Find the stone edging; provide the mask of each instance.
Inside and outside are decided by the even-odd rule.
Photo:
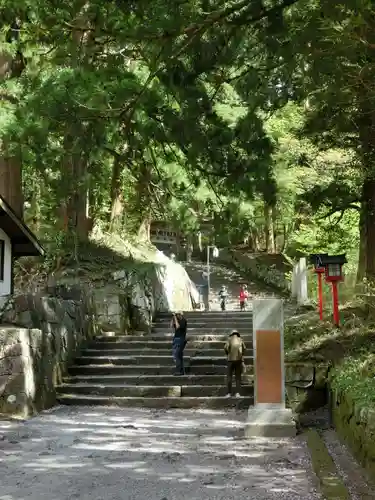
[[[322,492],[325,500],[350,500],[350,494],[344,483],[330,454],[323,439],[317,431],[310,429],[307,433],[307,445],[310,451],[313,469],[319,481]]]

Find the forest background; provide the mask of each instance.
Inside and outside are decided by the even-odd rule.
[[[313,252],[346,253],[349,261],[346,268],[352,283],[371,282],[375,276],[375,190],[374,133],[375,59],[374,10],[371,1],[287,0],[159,0],[19,1],[1,0],[0,115],[1,125],[0,194],[32,228],[55,257],[59,248],[87,241],[95,227],[107,233],[147,238],[152,220],[165,220],[193,239],[204,221],[211,221],[206,238],[225,248],[245,243],[251,252],[283,253],[294,259]]]

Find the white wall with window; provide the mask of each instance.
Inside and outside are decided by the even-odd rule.
[[[8,295],[11,293],[11,287],[12,265],[12,258],[11,241],[7,234],[0,228],[0,297]]]

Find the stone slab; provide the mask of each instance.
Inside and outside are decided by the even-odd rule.
[[[179,408],[189,409],[194,408],[218,409],[225,408],[235,408],[239,410],[247,408],[254,400],[250,397],[237,398],[233,397],[229,398],[225,397],[132,397],[112,397],[96,395],[63,394],[58,396],[58,400],[61,404],[65,405],[106,406],[132,407],[153,408],[162,408],[166,409]]]
[[[160,366],[162,365],[118,365],[108,364],[74,365],[70,367],[69,371],[71,375],[86,375],[90,374],[97,375],[127,374],[152,375],[173,375],[175,368],[172,359],[170,365]],[[185,368],[187,374],[200,375],[226,375],[227,371],[226,365],[211,365],[196,365],[193,367],[186,365]],[[251,373],[252,368],[249,362],[246,362],[247,372]]]
[[[133,385],[119,383],[115,384],[75,383],[74,382],[61,385],[56,389],[60,395],[69,394],[101,396],[138,397],[149,397],[153,398],[174,397],[224,397],[227,393],[227,389],[224,384],[216,386],[204,385]],[[253,397],[253,387],[250,385],[243,385],[241,388],[241,396]]]
[[[255,406],[248,409],[248,417],[244,428],[245,438],[258,437],[292,437],[296,436],[296,426],[291,409],[281,408],[263,408]]]
[[[198,386],[202,385],[207,387],[221,385],[224,389],[226,386],[226,374],[218,375],[186,375],[182,376],[170,375],[153,375],[131,374],[120,375],[116,374],[110,375],[83,375],[64,377],[64,383],[93,384],[108,385],[108,384],[153,385],[163,385]],[[242,376],[242,385],[253,385],[253,375],[247,373]]]

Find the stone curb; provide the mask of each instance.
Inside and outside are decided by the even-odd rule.
[[[325,500],[350,500],[351,496],[342,479],[331,456],[321,435],[315,430],[310,429],[307,433],[307,443],[311,456],[313,469],[319,481],[322,493]]]

